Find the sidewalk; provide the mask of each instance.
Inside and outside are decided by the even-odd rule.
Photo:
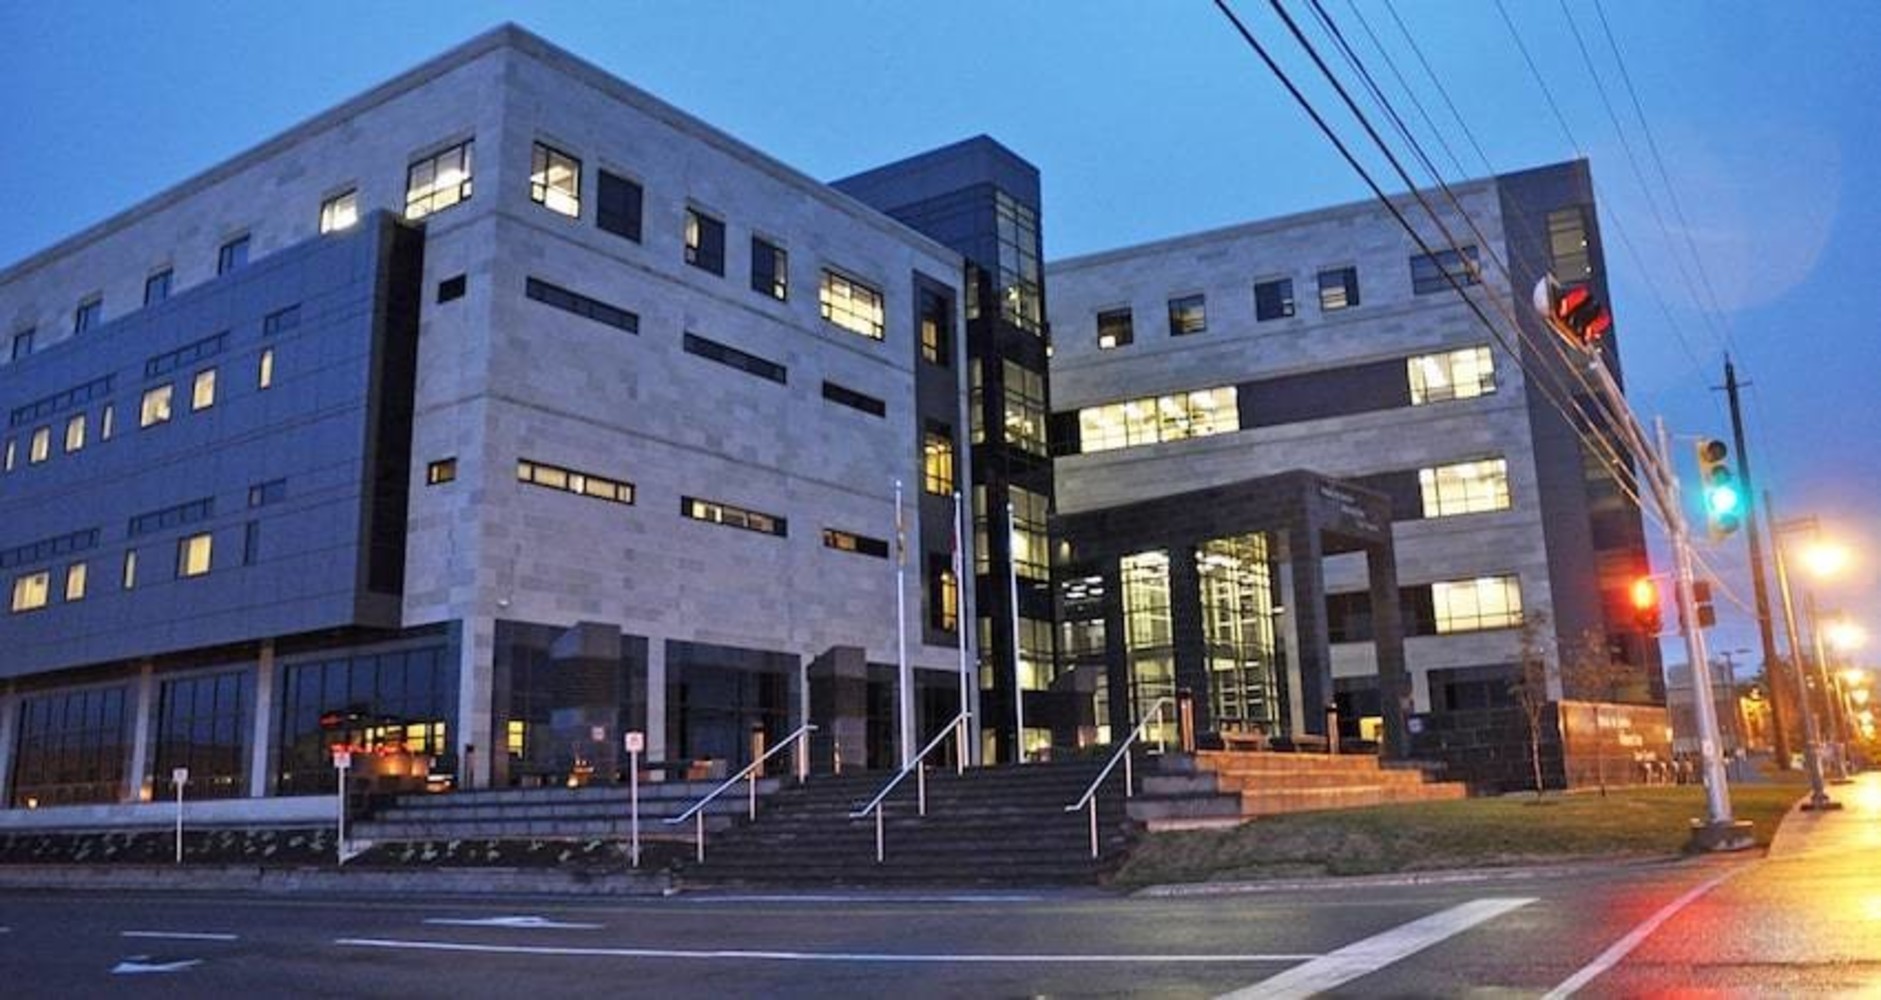
[[[1827,786],[1830,798],[1841,804],[1843,809],[1821,812],[1804,811],[1798,806],[1786,814],[1773,839],[1767,856],[1770,861],[1816,858],[1822,864],[1830,864],[1837,855],[1864,854],[1863,861],[1870,865],[1881,860],[1881,771],[1869,771],[1856,776],[1852,784]]]

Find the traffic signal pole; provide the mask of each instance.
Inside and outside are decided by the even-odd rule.
[[[1779,768],[1789,770],[1791,766],[1792,742],[1787,724],[1801,700],[1788,683],[1786,672],[1778,668],[1772,609],[1766,581],[1759,521],[1756,509],[1756,492],[1747,450],[1739,398],[1739,385],[1733,363],[1727,354],[1724,367],[1725,383],[1721,388],[1726,392],[1739,471],[1742,477],[1744,502],[1747,508],[1744,524],[1750,559],[1751,581],[1766,681],[1770,689],[1773,747]]]

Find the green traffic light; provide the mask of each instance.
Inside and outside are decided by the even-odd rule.
[[[1706,491],[1705,497],[1708,511],[1715,518],[1738,514],[1742,504],[1742,498],[1735,486],[1728,483],[1712,485]]]

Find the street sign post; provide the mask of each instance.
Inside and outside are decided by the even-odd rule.
[[[629,731],[624,734],[624,747],[629,756],[630,796],[630,854],[631,866],[637,869],[640,863],[640,829],[638,785],[639,759],[645,745],[645,733],[640,731]]]
[[[347,775],[351,762],[350,748],[336,747],[333,751],[333,763],[337,773],[337,807],[338,825],[336,851],[338,863],[343,865],[347,857],[346,847]]]
[[[183,831],[184,790],[189,778],[189,769],[185,767],[174,767],[172,773],[172,782],[175,790],[176,802],[175,831],[175,853],[176,863],[180,865],[184,859]]]

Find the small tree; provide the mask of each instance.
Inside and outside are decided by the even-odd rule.
[[[1509,690],[1524,714],[1527,725],[1534,786],[1538,801],[1544,796],[1544,782],[1541,760],[1542,728],[1546,708],[1550,700],[1548,642],[1550,637],[1547,614],[1535,613],[1526,617],[1520,633],[1516,675],[1509,685]]]
[[[1573,697],[1586,697],[1593,701],[1595,732],[1594,748],[1597,782],[1602,798],[1607,794],[1604,766],[1606,751],[1606,736],[1602,721],[1603,704],[1614,700],[1635,681],[1636,670],[1614,658],[1603,631],[1594,627],[1584,630],[1562,660],[1564,689]]]

